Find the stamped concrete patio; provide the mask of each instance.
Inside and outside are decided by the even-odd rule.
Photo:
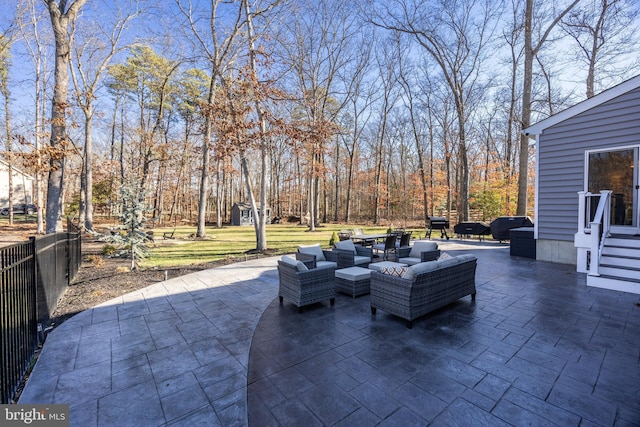
[[[355,299],[339,294],[334,309],[327,304],[312,305],[300,314],[291,303],[278,304],[276,258],[261,259],[204,271],[162,282],[93,308],[73,317],[50,334],[19,403],[70,403],[72,426],[222,426],[425,425],[526,425],[601,426],[640,424],[640,296],[586,287],[585,277],[570,266],[510,257],[508,246],[492,242],[439,241],[440,247],[451,254],[474,253],[478,258],[476,303],[468,297],[415,321],[412,330],[401,320],[380,311],[372,318],[367,295]]]

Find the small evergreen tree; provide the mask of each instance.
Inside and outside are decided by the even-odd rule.
[[[333,245],[339,241],[339,237],[337,232],[335,231],[334,230],[330,239],[329,244],[332,248],[333,246]]]
[[[131,261],[131,270],[135,270],[139,261],[146,258],[149,254],[149,250],[146,244],[149,239],[144,227],[146,221],[145,214],[147,211],[144,201],[146,192],[137,185],[130,182],[122,186],[121,190],[122,204],[122,213],[120,218],[121,224],[118,228],[120,232],[106,236],[102,240],[115,245],[118,249],[118,255],[130,257]]]

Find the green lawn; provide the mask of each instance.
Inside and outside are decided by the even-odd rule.
[[[248,251],[254,250],[256,246],[255,232],[253,226],[229,226],[218,229],[211,227],[206,228],[207,240],[196,240],[189,236],[196,232],[194,226],[180,226],[175,229],[174,239],[163,240],[162,233],[173,231],[174,227],[160,228],[153,229],[156,243],[151,249],[151,256],[142,262],[142,267],[147,268],[192,265],[229,258],[244,259]],[[320,243],[323,248],[328,248],[332,233],[344,229],[350,229],[358,227],[353,225],[328,224],[318,227],[316,231],[310,233],[307,226],[283,224],[279,225],[267,225],[267,245],[269,250],[276,254],[294,253],[298,245],[302,245]],[[382,233],[386,232],[387,227],[361,227],[365,233]]]

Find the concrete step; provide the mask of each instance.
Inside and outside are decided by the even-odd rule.
[[[600,263],[606,265],[624,267],[636,268],[640,268],[640,257],[604,254],[603,252]]]
[[[640,258],[640,248],[629,247],[619,246],[615,246],[605,245],[603,248],[603,255],[623,256],[630,257]]]
[[[640,281],[604,275],[598,276],[587,276],[587,286],[590,286],[607,289],[618,291],[640,294]]]
[[[621,247],[636,248],[640,248],[640,238],[631,238],[633,237],[626,238],[622,238],[613,236],[615,237],[607,237],[605,241],[605,246],[614,246]]]
[[[640,269],[637,268],[609,265],[601,263],[599,270],[600,274],[609,276],[627,279],[631,279],[640,281]]]

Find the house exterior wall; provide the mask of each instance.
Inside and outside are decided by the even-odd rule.
[[[585,190],[585,155],[586,151],[627,147],[640,144],[640,88],[630,91],[545,129],[537,138],[537,183],[536,222],[538,243],[537,248],[537,259],[558,262],[567,262],[576,263],[575,250],[573,246],[574,235],[577,231],[578,207],[578,196],[576,192]],[[571,257],[564,253],[570,249]]]
[[[33,203],[33,178],[30,176],[25,174],[14,168],[13,169],[13,187],[14,203]],[[0,161],[0,207],[7,207],[9,203],[9,176],[8,165],[4,162]]]

